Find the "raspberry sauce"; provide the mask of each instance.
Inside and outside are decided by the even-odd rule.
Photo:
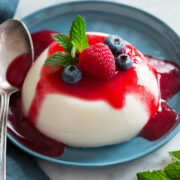
[[[149,67],[159,79],[160,84],[161,98],[159,104],[155,102],[156,100],[149,91],[145,89],[140,85],[136,86],[138,78],[134,71],[130,69],[119,74],[117,73],[115,77],[111,80],[107,81],[95,80],[84,75],[82,80],[78,83],[72,86],[64,83],[60,78],[61,68],[53,72],[53,67],[43,67],[41,73],[41,77],[36,89],[36,94],[29,111],[28,120],[24,117],[21,111],[20,93],[13,95],[11,99],[10,106],[8,127],[8,131],[22,143],[29,148],[44,155],[56,157],[63,153],[65,149],[65,145],[49,138],[40,133],[39,131],[34,128],[38,115],[38,111],[44,98],[47,93],[61,93],[87,100],[104,100],[113,107],[118,109],[122,108],[125,102],[125,95],[124,91],[133,92],[140,94],[145,94],[148,96],[141,96],[146,98],[140,99],[149,107],[149,113],[151,117],[148,122],[140,133],[141,136],[149,140],[155,140],[161,137],[171,129],[176,122],[177,118],[177,114],[167,105],[165,101],[172,97],[176,93],[180,90],[180,67],[172,62],[159,60],[149,56],[145,56],[146,60],[150,63]],[[57,51],[62,51],[64,50],[55,43],[52,44],[53,40],[52,35],[56,34],[56,32],[45,30],[32,34],[33,43],[34,45],[35,55],[36,59],[42,51],[51,44],[50,48],[49,51],[49,55]],[[105,37],[100,36],[88,35],[89,45],[94,44],[99,42],[103,42]],[[7,73],[8,80],[13,84],[19,78],[19,74],[11,76],[11,71],[9,70]],[[21,56],[15,60],[9,69],[18,69],[18,59],[20,59],[24,56]],[[135,55],[141,57],[141,54],[137,51],[135,51],[131,45],[127,45],[129,50],[132,50],[126,53],[138,53]],[[25,77],[21,77],[22,80],[18,83],[18,87],[22,87],[21,86]],[[120,87],[129,87],[123,91]],[[89,93],[88,89],[91,89],[91,93]],[[121,101],[117,101],[117,99],[122,99]],[[118,96],[114,96],[115,93]],[[132,77],[134,78],[127,78]]]
[[[28,54],[23,54],[15,58],[12,62],[8,67],[6,74],[7,79],[9,83],[10,83],[16,87],[21,88],[21,87],[23,83],[27,73],[32,64],[31,60],[31,56]]]

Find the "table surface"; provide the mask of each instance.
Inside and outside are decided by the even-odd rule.
[[[71,168],[49,163],[41,160],[37,159],[37,162],[44,172],[53,180],[85,180],[83,179],[90,180],[136,180],[136,172],[148,170],[160,169],[167,165],[167,164],[170,159],[167,152],[175,150],[180,150],[180,145],[179,141],[180,137],[180,133],[168,143],[157,151],[145,157],[135,161],[119,166],[94,169]],[[126,4],[140,8],[160,18],[175,30],[180,35],[180,20],[177,21],[178,17],[180,17],[180,0],[168,0],[164,1],[160,0],[115,0],[118,2]],[[14,17],[19,19],[35,11],[45,7],[69,0],[53,0],[49,1],[41,0],[20,0],[15,16]]]

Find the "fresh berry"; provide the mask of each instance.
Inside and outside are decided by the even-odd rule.
[[[126,54],[121,54],[121,56],[120,54],[116,60],[116,65],[119,69],[123,70],[127,70],[128,69],[132,66],[133,62],[131,58]]]
[[[100,79],[104,79],[105,80],[110,79],[114,76],[115,72],[115,61],[111,51],[108,46],[102,43],[98,43],[96,44],[91,46],[87,48],[80,54],[79,59],[79,68],[85,73],[89,75]]]
[[[66,67],[65,67],[62,72],[62,77],[63,81],[69,84],[73,84],[79,82],[81,80],[82,76],[82,74],[78,67],[74,65],[70,65]]]
[[[125,51],[126,46],[124,41],[120,36],[116,35],[109,35],[109,37],[108,35],[104,41],[104,44],[108,45],[111,50],[113,54],[119,54],[123,53],[124,49]]]

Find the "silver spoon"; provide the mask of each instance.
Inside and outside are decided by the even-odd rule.
[[[0,86],[1,104],[0,125],[0,180],[6,180],[6,143],[7,135],[6,137],[7,131],[7,120],[8,116],[9,100],[11,94],[18,91],[19,89],[13,86],[7,81],[6,76],[6,72],[9,65],[10,65],[14,58],[15,58],[22,54],[30,54],[33,60],[34,57],[31,37],[27,29],[23,23],[17,20],[11,19],[4,22],[4,23],[0,25]]]

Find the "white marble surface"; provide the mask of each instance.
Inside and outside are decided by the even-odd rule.
[[[113,180],[136,180],[136,172],[140,171],[158,169],[163,168],[167,164],[170,159],[167,153],[169,151],[176,150],[180,150],[180,132],[176,137],[163,147],[157,151],[145,157],[135,161],[119,166],[109,168],[91,169],[87,169],[73,168],[61,166],[38,160],[37,161],[40,166],[49,177],[53,180]],[[168,0],[164,1],[160,0],[116,0],[122,3],[131,5],[145,10],[155,15],[164,21],[168,24],[180,35],[180,19],[179,21],[180,13],[180,0]],[[66,0],[53,0],[49,1],[41,0],[20,0],[15,17],[17,18],[21,18],[41,8],[58,3],[65,1]]]

